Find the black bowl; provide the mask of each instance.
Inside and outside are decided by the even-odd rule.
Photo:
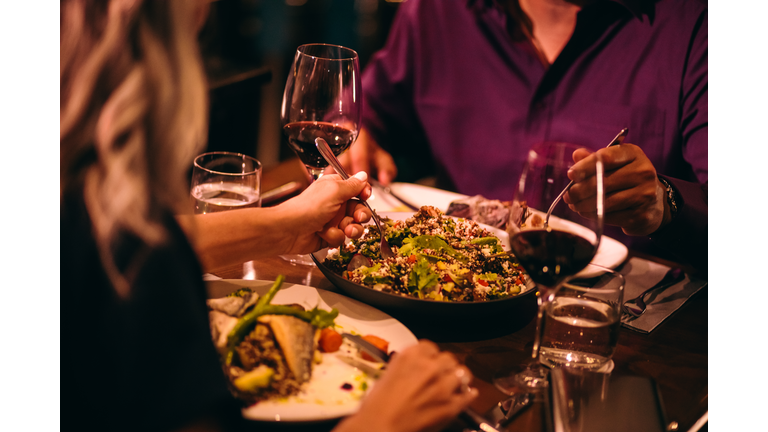
[[[310,254],[319,270],[338,288],[349,296],[383,311],[403,322],[419,337],[428,337],[432,339],[442,339],[436,336],[448,332],[456,336],[456,332],[460,329],[474,334],[478,328],[482,328],[484,337],[492,337],[499,336],[488,333],[488,327],[494,327],[501,334],[507,334],[525,326],[536,315],[536,289],[532,282],[528,283],[528,288],[517,296],[494,300],[473,302],[447,302],[407,297],[391,293],[382,292],[350,281],[335,273],[323,263],[327,254],[327,248]],[[422,332],[411,327],[424,328]]]

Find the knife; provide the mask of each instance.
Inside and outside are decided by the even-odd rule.
[[[376,347],[372,344],[367,341],[360,336],[347,333],[342,333],[342,337],[348,339],[361,349],[367,353],[372,357],[378,361],[382,363],[388,363],[390,356],[385,352]]]
[[[420,210],[420,208],[410,203],[404,199],[400,196],[393,192],[391,188],[387,186],[384,186],[376,180],[371,178],[367,181],[372,185],[380,189],[385,193],[393,197],[399,201],[411,210],[416,211]]]
[[[360,336],[347,333],[342,333],[342,337],[348,340],[373,357],[383,363],[389,363],[390,355],[376,347],[372,344],[366,341]],[[459,416],[462,420],[484,432],[501,432],[486,419],[468,406]]]
[[[291,181],[274,189],[264,192],[261,196],[262,202],[262,206],[265,206],[270,203],[286,197],[294,193],[299,191],[301,188],[301,184],[295,181]]]

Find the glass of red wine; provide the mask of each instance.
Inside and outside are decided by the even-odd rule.
[[[560,287],[587,266],[596,254],[603,231],[603,207],[605,194],[603,187],[603,163],[596,153],[581,161],[592,175],[572,186],[571,191],[585,198],[579,205],[587,205],[578,213],[562,200],[553,210],[549,223],[545,223],[545,215],[551,204],[572,180],[566,174],[574,164],[573,153],[581,147],[572,144],[559,142],[545,142],[533,146],[529,152],[526,164],[521,174],[512,204],[512,214],[507,230],[510,236],[511,251],[536,285],[538,309],[535,337],[530,361],[523,365],[515,365],[496,373],[493,380],[496,387],[508,394],[537,391],[548,386],[548,368],[541,364],[539,357],[545,308]]]
[[[315,145],[315,138],[320,137],[326,141],[337,157],[349,148],[358,136],[360,123],[362,90],[358,55],[354,50],[340,46],[327,44],[307,44],[298,46],[287,80],[283,97],[281,112],[281,122],[285,139],[307,169],[312,181],[316,180],[322,175],[328,164]],[[284,259],[298,264],[315,265],[308,255],[283,255]]]

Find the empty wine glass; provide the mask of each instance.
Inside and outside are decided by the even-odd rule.
[[[341,46],[325,44],[306,44],[298,47],[287,80],[283,97],[281,112],[281,123],[286,141],[305,166],[312,180],[318,179],[329,164],[316,148],[315,138],[320,137],[326,141],[337,157],[349,148],[358,136],[361,112],[361,100],[362,94],[358,56],[355,51]],[[309,255],[282,255],[283,258],[295,263],[314,265]]]
[[[518,389],[533,391],[547,386],[548,369],[540,363],[539,358],[543,327],[543,317],[546,305],[563,284],[590,263],[598,248],[603,230],[603,203],[604,199],[602,162],[597,154],[583,161],[594,165],[589,169],[596,174],[591,178],[579,183],[579,188],[587,188],[591,197],[590,217],[583,217],[564,203],[557,205],[553,211],[548,226],[543,221],[549,206],[569,182],[567,172],[574,164],[572,154],[581,147],[572,144],[557,142],[545,142],[534,146],[530,151],[512,203],[512,214],[508,228],[511,250],[536,285],[538,309],[536,331],[530,362],[525,365],[519,365],[497,372],[493,383],[501,390],[509,394]]]

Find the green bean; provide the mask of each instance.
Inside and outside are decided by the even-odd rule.
[[[234,356],[235,347],[251,332],[256,325],[259,317],[265,315],[288,315],[293,316],[308,322],[315,327],[322,328],[334,325],[334,320],[338,314],[338,310],[334,309],[330,312],[319,309],[316,307],[310,311],[301,310],[290,306],[282,305],[273,305],[269,304],[279,290],[284,279],[284,275],[279,275],[276,281],[270,289],[257,303],[252,310],[239,319],[237,323],[228,334],[226,351],[224,357],[226,365],[230,365]]]

